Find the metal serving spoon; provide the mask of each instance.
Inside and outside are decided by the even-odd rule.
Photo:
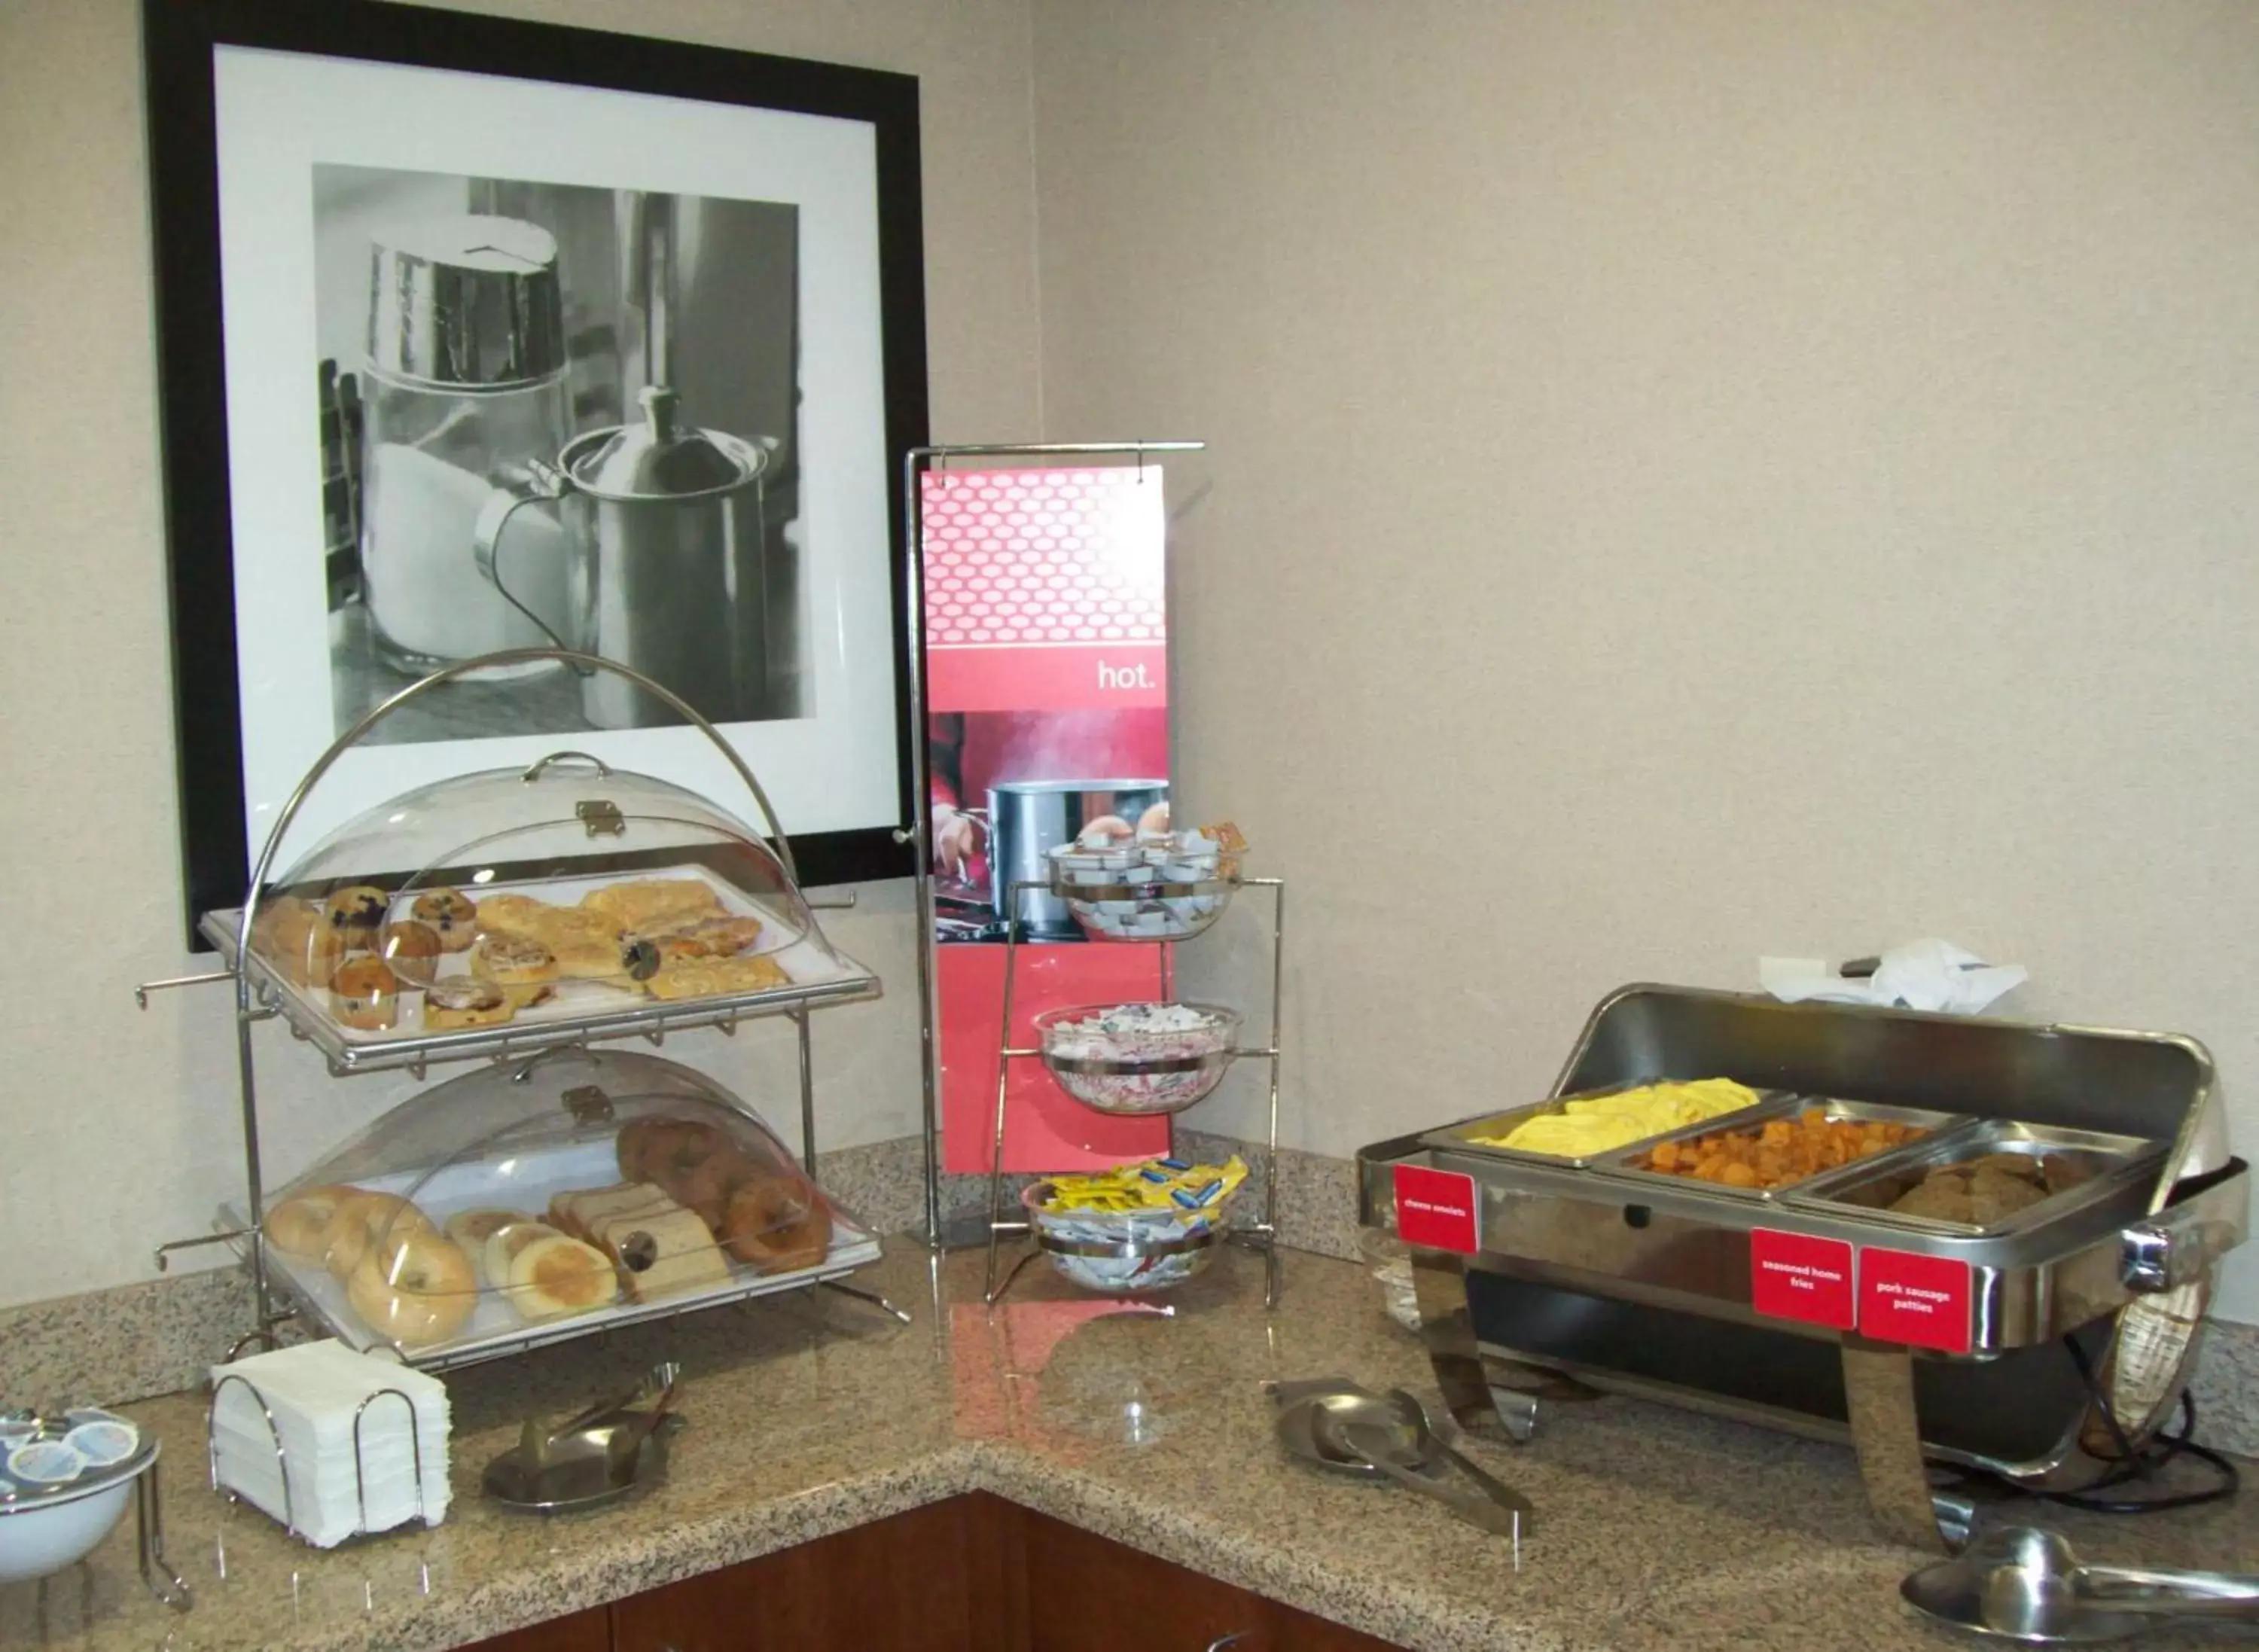
[[[1920,1569],[1901,1582],[1900,1595],[1919,1612],[1965,1630],[2029,1643],[2085,1643],[2130,1638],[2164,1620],[2259,1622],[2259,1577],[2205,1571],[2084,1565],[2066,1540],[2052,1531],[2015,1527],[1990,1535],[1960,1557]]]

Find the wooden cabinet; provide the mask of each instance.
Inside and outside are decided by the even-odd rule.
[[[1009,1652],[1014,1598],[997,1585],[1010,1556],[1000,1552],[998,1511],[960,1499],[899,1514],[631,1599],[613,1606],[612,1652]]]
[[[1272,1646],[1278,1652],[1398,1652],[1390,1643],[1277,1602],[1265,1600],[1264,1604]]]
[[[1392,1652],[1386,1643],[985,1494],[972,1494],[898,1515],[484,1643],[480,1652],[1203,1652],[1220,1642],[1232,1652]]]
[[[479,1652],[611,1652],[611,1607],[599,1606],[536,1625],[481,1642]]]
[[[1023,1520],[1028,1596],[1028,1652],[1198,1652],[1229,1635],[1232,1652],[1270,1652],[1262,1598],[1044,1516],[1026,1512]]]

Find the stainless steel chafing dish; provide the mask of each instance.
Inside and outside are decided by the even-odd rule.
[[[1361,1220],[1401,1236],[1412,1250],[1424,1333],[1443,1392],[1464,1426],[1503,1425],[1526,1440],[1548,1399],[1623,1392],[1854,1444],[1878,1517],[1892,1535],[1933,1549],[1964,1536],[1969,1505],[1933,1492],[1924,1463],[1976,1467],[2036,1490],[2072,1490],[2094,1481],[2162,1427],[2180,1397],[2220,1258],[2247,1235],[2247,1167],[2227,1155],[2220,1100],[2208,1053],[2187,1037],[1918,1014],[1646,985],[1621,988],[1596,1008],[1551,1091],[1552,1100],[1379,1143],[1359,1152]],[[1761,1125],[1810,1107],[1850,1121],[1892,1119],[1925,1132],[1911,1142],[1770,1190],[1722,1186],[1647,1168],[1657,1143]],[[1565,1098],[1645,1080],[1732,1078],[1762,1093],[1746,1111],[1571,1161],[1479,1143]],[[1890,1208],[1931,1169],[2003,1153],[2034,1161],[2042,1198],[1991,1221]]]

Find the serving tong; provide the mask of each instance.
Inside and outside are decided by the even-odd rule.
[[[506,1506],[527,1512],[554,1513],[594,1507],[614,1500],[655,1479],[666,1466],[666,1447],[661,1425],[680,1423],[671,1413],[679,1392],[680,1365],[669,1360],[655,1365],[632,1387],[595,1402],[559,1425],[529,1418],[522,1424],[518,1445],[495,1457],[484,1470],[481,1481],[487,1492]]]
[[[1441,1503],[1458,1518],[1510,1540],[1518,1565],[1521,1539],[1529,1527],[1533,1507],[1528,1498],[1486,1472],[1441,1437],[1419,1399],[1401,1387],[1378,1395],[1343,1378],[1272,1385],[1278,1438],[1290,1453],[1326,1469],[1370,1478],[1385,1478]]]
[[[1956,1558],[1922,1568],[1902,1580],[1900,1594],[1917,1612],[1970,1632],[2027,1643],[2091,1643],[2126,1639],[2163,1624],[2213,1622],[2259,1624],[2259,1576],[2184,1570],[2084,1564],[2066,1539],[2049,1530],[2019,1526],[1990,1534]]]

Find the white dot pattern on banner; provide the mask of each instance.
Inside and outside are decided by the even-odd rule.
[[[1113,544],[1117,511],[1129,488],[1159,486],[1159,475],[1123,466],[1096,469],[926,473],[921,501],[928,642],[930,646],[1093,643],[1160,643],[1165,641],[1165,596],[1159,557],[1124,559]]]

